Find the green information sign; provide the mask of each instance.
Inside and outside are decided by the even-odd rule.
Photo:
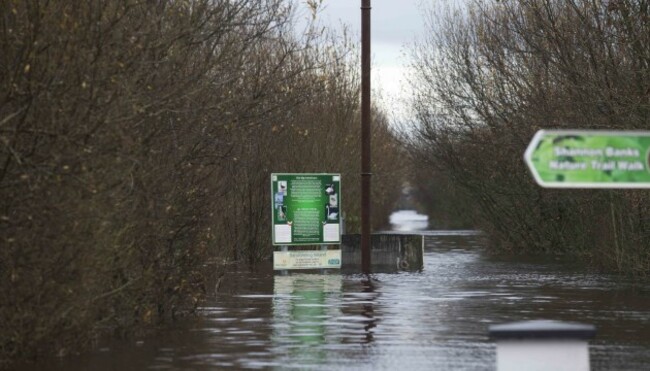
[[[273,173],[271,177],[272,207],[272,237],[273,245],[306,245],[329,244],[340,244],[341,240],[340,223],[341,198],[340,187],[340,174],[279,174]]]
[[[555,188],[650,188],[650,132],[604,131],[557,130],[548,131],[542,130],[537,132],[525,153],[525,160],[538,184],[544,187]]]

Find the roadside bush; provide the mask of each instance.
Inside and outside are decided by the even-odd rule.
[[[635,130],[647,128],[650,123],[649,79],[650,75],[648,1],[619,1],[606,3],[572,0],[540,0],[523,2],[514,0],[501,2],[477,1],[465,9],[430,15],[429,36],[413,49],[413,88],[417,91],[413,103],[418,123],[411,144],[412,153],[419,158],[425,157],[456,186],[462,188],[468,203],[476,206],[475,225],[489,233],[495,248],[515,252],[574,253],[607,269],[643,275],[650,273],[649,246],[650,200],[646,192],[633,191],[545,190],[535,184],[522,159],[525,148],[538,129],[590,129]]]
[[[206,264],[217,259],[257,261],[269,257],[269,176],[272,171],[335,171],[343,173],[350,201],[356,196],[357,90],[354,53],[347,53],[345,44],[312,31],[302,39],[292,35],[292,7],[283,0],[101,1],[33,1],[12,0],[0,2],[0,256],[0,362],[55,353],[61,355],[84,348],[101,334],[129,335],[158,322],[193,310],[205,293]],[[378,111],[376,142],[381,149],[376,168],[380,176],[397,172],[397,144]],[[385,214],[399,190],[378,185],[378,211]],[[349,220],[356,219],[355,203],[350,202]]]

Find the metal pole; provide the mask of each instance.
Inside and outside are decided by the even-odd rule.
[[[371,116],[370,85],[371,68],[370,60],[371,52],[370,43],[371,19],[370,15],[371,5],[371,0],[362,0],[361,11],[362,15],[361,24],[361,35],[362,39],[361,54],[361,136],[362,139],[361,152],[361,241],[362,271],[365,273],[370,273],[371,259],[371,239],[370,234],[371,230],[370,215],[371,185],[371,137],[370,122]]]

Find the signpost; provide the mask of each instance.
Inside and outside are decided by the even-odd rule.
[[[525,152],[525,160],[538,184],[543,187],[558,188],[650,188],[650,132],[571,130],[540,130],[536,134]]]
[[[272,239],[273,245],[282,247],[282,251],[274,251],[274,268],[283,270],[288,269],[306,269],[341,268],[341,250],[327,250],[326,245],[336,245],[341,243],[341,201],[340,174],[302,173],[275,173],[271,175],[272,213]],[[321,251],[310,250],[289,251],[287,246],[320,245]]]

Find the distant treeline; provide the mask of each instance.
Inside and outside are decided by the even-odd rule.
[[[523,152],[538,129],[650,130],[650,3],[646,0],[562,0],[502,1],[478,0],[463,8],[429,13],[426,38],[412,49],[412,85],[415,92],[413,107],[417,115],[417,124],[409,142],[414,159],[429,170],[417,172],[415,184],[421,195],[429,197],[424,203],[434,220],[445,220],[452,226],[476,226],[487,232],[495,248],[511,252],[575,254],[605,269],[645,276],[650,275],[650,193],[646,190],[547,190],[536,185],[523,160]]]
[[[10,360],[79,350],[102,333],[126,334],[194,308],[204,294],[207,261],[257,261],[270,258],[270,172],[338,172],[342,174],[344,210],[349,232],[359,228],[359,75],[356,48],[345,35],[331,35],[312,24],[302,34],[294,32],[296,14],[287,0],[169,0],[61,1],[9,0],[0,3],[0,264],[0,365]],[[388,128],[386,116],[375,109],[373,121],[374,225],[383,225],[401,189],[394,181],[403,174],[399,144]]]

